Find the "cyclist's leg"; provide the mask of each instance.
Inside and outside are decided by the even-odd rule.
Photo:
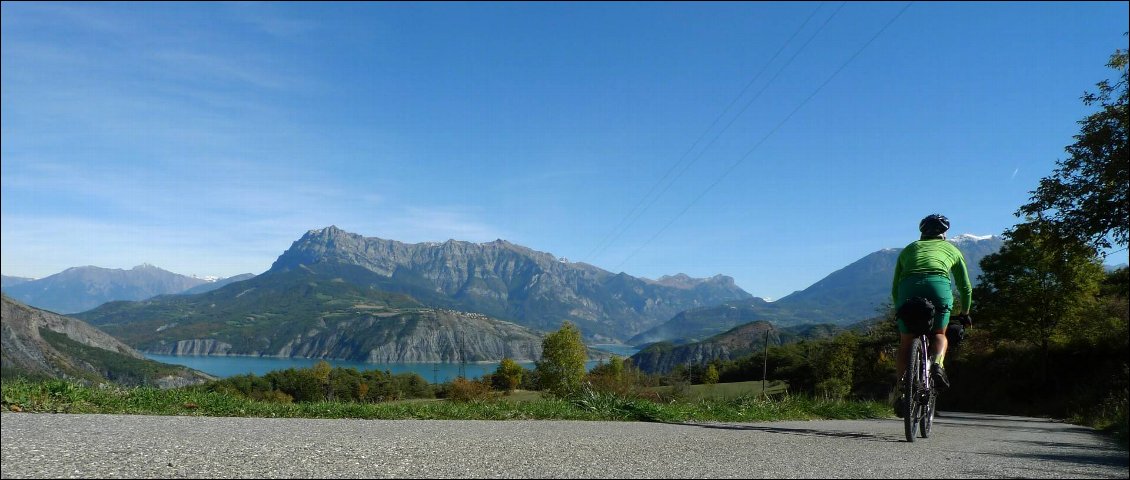
[[[932,334],[930,340],[929,353],[933,363],[932,371],[931,373],[936,382],[944,388],[948,388],[950,384],[948,377],[944,369],[944,363],[945,357],[948,347],[948,339],[945,334],[949,320],[949,316],[952,300],[952,295],[947,298],[944,296],[938,300],[943,307],[942,311],[936,314],[934,321]]]
[[[923,286],[930,291],[928,297],[937,306],[932,327],[932,333],[930,341],[929,355],[934,362],[944,366],[944,357],[949,344],[945,335],[948,324],[953,302],[952,288],[948,278],[935,276],[930,278]]]
[[[930,356],[937,359],[938,363],[944,365],[944,357],[948,347],[948,340],[945,334],[945,329],[943,329],[934,331],[931,338],[930,345]]]
[[[945,297],[938,300],[945,306],[935,315],[930,342],[930,348],[929,353],[931,358],[935,358],[938,363],[943,364],[945,354],[948,348],[948,339],[945,334],[948,326],[952,297],[950,297],[950,303],[946,303]]]

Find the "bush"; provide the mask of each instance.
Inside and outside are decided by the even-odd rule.
[[[492,394],[491,385],[485,381],[477,380],[469,380],[459,377],[452,382],[450,390],[446,392],[449,399],[453,401],[462,402],[482,401],[491,398]]]

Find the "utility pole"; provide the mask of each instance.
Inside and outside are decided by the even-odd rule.
[[[768,349],[769,329],[765,329],[765,337],[763,351],[763,368],[762,391],[763,395],[768,398],[766,387],[767,367],[768,353]]]
[[[458,377],[466,379],[466,364],[465,339],[465,332],[460,330],[460,339],[459,343],[460,357],[460,363],[458,371]]]

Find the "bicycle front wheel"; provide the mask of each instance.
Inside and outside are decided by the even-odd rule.
[[[919,413],[920,407],[919,394],[921,381],[920,376],[920,362],[924,361],[921,352],[921,339],[915,339],[911,346],[906,370],[903,379],[904,417],[904,424],[905,436],[908,442],[914,442],[917,428],[919,423]]]
[[[920,436],[923,438],[928,438],[931,432],[932,426],[932,421],[934,417],[937,393],[932,387],[926,395],[926,399],[922,406],[922,414],[920,422]]]

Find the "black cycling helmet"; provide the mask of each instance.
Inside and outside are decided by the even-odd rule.
[[[920,221],[919,225],[919,229],[922,234],[931,236],[943,234],[950,228],[950,222],[945,216],[938,214],[931,214]]]

